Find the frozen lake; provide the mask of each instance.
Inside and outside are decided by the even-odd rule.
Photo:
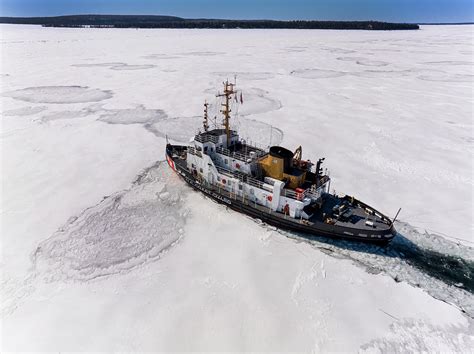
[[[67,29],[1,25],[1,36],[2,262],[2,350],[218,350],[385,351],[466,351],[474,347],[473,330],[474,303],[470,284],[451,285],[400,257],[401,246],[415,245],[423,257],[436,250],[463,261],[472,272],[473,218],[473,26],[423,26],[419,31],[391,32],[308,30],[187,30]],[[200,125],[204,98],[216,107],[214,94],[224,79],[236,77],[245,102],[233,121],[249,140],[295,148],[302,144],[304,158],[325,157],[336,193],[350,193],[392,217],[401,206],[398,247],[391,253],[349,245],[301,242],[215,204],[185,187],[161,162],[164,158],[165,135],[178,142],[187,142]]]

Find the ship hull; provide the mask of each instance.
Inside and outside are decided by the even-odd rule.
[[[260,220],[270,225],[286,230],[295,231],[306,236],[319,236],[357,241],[372,243],[384,246],[388,244],[394,236],[395,232],[393,225],[384,229],[374,230],[361,230],[358,232],[352,228],[336,225],[330,225],[323,222],[315,222],[310,225],[303,223],[299,220],[282,215],[263,211],[245,203],[237,199],[230,198],[208,188],[197,180],[194,177],[187,169],[184,164],[174,160],[171,151],[167,149],[166,154],[166,159],[170,167],[191,187],[217,202],[226,206],[238,212]],[[363,236],[358,235],[361,233]]]
[[[388,244],[394,236],[395,232],[393,225],[384,229],[375,230],[360,230],[364,236],[359,236],[358,231],[351,228],[335,225],[330,225],[323,222],[316,222],[311,225],[303,223],[296,219],[280,214],[265,212],[239,200],[228,197],[208,188],[197,180],[193,176],[182,163],[174,160],[172,156],[171,151],[167,149],[166,154],[166,158],[169,166],[190,186],[197,191],[199,191],[208,197],[221,204],[225,205],[231,209],[249,216],[281,229],[295,231],[302,234],[301,236],[320,236],[332,238],[365,242],[384,246]]]

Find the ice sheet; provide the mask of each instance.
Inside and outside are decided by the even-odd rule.
[[[472,26],[422,26],[420,31],[192,30],[69,29],[0,25],[2,52],[1,70],[2,226],[2,350],[171,350],[374,351],[464,351],[472,346],[472,293],[463,286],[435,276],[416,256],[436,262],[435,253],[441,251],[443,263],[453,257],[468,268],[472,261],[472,151],[473,63]],[[162,165],[166,135],[174,142],[185,142],[199,129],[204,98],[212,104],[212,119],[218,106],[214,96],[225,78],[235,79],[245,101],[232,121],[247,139],[265,146],[280,143],[292,149],[302,144],[304,158],[325,157],[337,192],[352,194],[391,216],[402,206],[398,228],[401,235],[388,252],[339,243],[297,241],[215,204],[186,187]],[[407,246],[414,254],[400,255]]]

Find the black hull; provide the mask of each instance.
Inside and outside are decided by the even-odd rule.
[[[321,236],[338,239],[342,239],[365,242],[385,246],[389,243],[394,236],[394,230],[393,225],[388,228],[381,230],[362,230],[366,236],[358,236],[353,233],[358,231],[348,227],[336,225],[331,225],[321,222],[316,222],[311,225],[304,224],[293,218],[286,217],[283,215],[265,212],[242,202],[242,201],[225,196],[207,188],[193,177],[191,173],[179,163],[175,163],[170,151],[167,150],[166,155],[169,166],[194,189],[201,192],[218,203],[223,204],[235,211],[245,214],[253,218],[259,219],[268,224],[281,229],[299,232],[306,235]]]

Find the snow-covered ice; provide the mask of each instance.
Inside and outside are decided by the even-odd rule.
[[[9,92],[4,92],[2,96],[11,97],[18,100],[35,103],[53,103],[60,104],[77,103],[101,101],[109,98],[113,95],[109,92],[96,89],[89,89],[88,87],[74,86],[41,86],[39,87],[30,87]]]
[[[1,255],[1,350],[57,351],[66,350],[226,350],[406,352],[411,351],[469,352],[474,345],[472,165],[473,141],[473,26],[422,26],[420,31],[192,30],[70,29],[1,25],[1,148],[2,152]],[[303,146],[304,158],[325,157],[337,192],[353,194],[391,216],[402,206],[397,237],[388,249],[316,238],[308,241],[237,214],[188,189],[163,163],[165,138],[185,143],[200,125],[203,99],[210,101],[212,117],[218,107],[214,94],[224,79],[236,76],[244,101],[233,121],[246,139],[266,145]]]
[[[79,216],[71,217],[65,225],[49,238],[40,242],[32,257],[35,271],[49,281],[61,279],[66,281],[71,279],[88,280],[133,268],[160,255],[165,250],[178,241],[180,236],[179,230],[183,228],[187,213],[187,209],[180,196],[183,192],[184,186],[170,176],[172,172],[161,162],[143,172],[128,190],[119,192],[107,197],[97,205],[86,210]]]

